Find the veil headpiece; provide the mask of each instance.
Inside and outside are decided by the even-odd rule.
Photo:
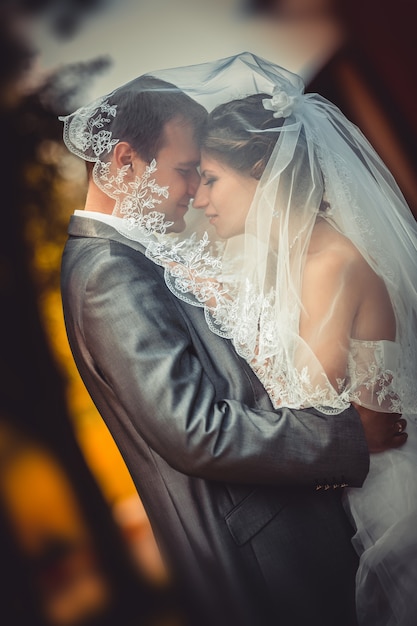
[[[247,132],[256,136],[274,136],[273,147],[259,182],[241,235],[221,242],[201,211],[189,210],[189,227],[181,235],[158,237],[147,242],[147,256],[165,268],[166,283],[175,295],[192,305],[203,307],[208,325],[212,331],[231,340],[238,353],[250,363],[268,391],[275,405],[299,408],[313,406],[325,412],[339,413],[353,400],[373,408],[388,411],[417,411],[417,388],[414,381],[417,356],[417,233],[415,221],[393,177],[364,136],[334,105],[318,94],[304,93],[304,83],[300,77],[249,52],[213,62],[153,72],[154,77],[174,84],[213,115],[218,105],[259,94],[265,111],[270,114],[271,122],[265,127],[247,126]],[[302,305],[301,293],[303,272],[313,230],[318,220],[323,220],[352,242],[371,268],[384,282],[393,306],[396,323],[396,338],[392,346],[382,342],[352,342],[349,358],[354,358],[354,381],[340,380],[337,390],[328,380],[321,364],[298,332]],[[103,126],[97,126],[86,137],[87,150],[107,150],[115,137],[106,134],[105,122]],[[111,98],[106,98],[97,105],[98,115],[111,116]],[[67,132],[67,144],[72,141],[70,126]],[[75,126],[77,138],[83,133]]]

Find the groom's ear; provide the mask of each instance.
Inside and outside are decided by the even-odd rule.
[[[142,160],[137,153],[128,142],[121,141],[114,146],[113,153],[113,158],[112,160],[116,165],[119,168],[126,166],[130,166],[130,167],[136,175],[141,174],[145,167],[145,164]]]

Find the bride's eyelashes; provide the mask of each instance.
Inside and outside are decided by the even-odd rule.
[[[215,178],[217,177],[210,177],[206,179],[204,183],[203,181],[203,185],[208,186],[210,186],[219,179]]]

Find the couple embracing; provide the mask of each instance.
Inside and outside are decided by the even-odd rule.
[[[416,227],[394,180],[359,131],[330,103],[317,95],[304,94],[301,78],[250,53],[219,61],[141,76],[62,120],[67,148],[87,162],[88,188],[85,209],[72,216],[62,264],[62,295],[69,342],[83,381],[120,449],[144,505],[163,556],[179,592],[191,626],[276,626],[411,625],[415,611],[412,586],[417,550],[413,521],[417,497],[410,470],[415,469],[414,418],[417,404],[413,373],[417,358]]]

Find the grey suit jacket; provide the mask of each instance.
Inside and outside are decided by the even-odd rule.
[[[279,626],[338,626],[354,624],[354,578],[357,561],[350,542],[352,531],[341,505],[341,485],[360,486],[368,471],[369,457],[359,417],[353,408],[338,416],[326,416],[314,411],[272,410],[267,394],[247,364],[237,356],[229,342],[210,332],[201,309],[178,300],[165,286],[162,269],[147,259],[140,244],[127,239],[103,222],[72,216],[62,264],[62,297],[69,341],[83,381],[119,447],[141,497],[162,552],[183,596],[192,626]]]

